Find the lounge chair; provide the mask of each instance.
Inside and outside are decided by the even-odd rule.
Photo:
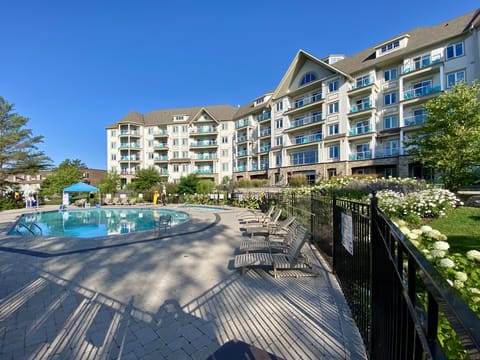
[[[168,229],[171,229],[171,225],[172,217],[169,215],[163,215],[159,217],[158,224],[159,230],[164,229],[165,233]]]
[[[278,209],[274,211],[274,212],[270,217],[260,222],[254,224],[250,223],[246,224],[243,228],[248,233],[250,233],[250,229],[254,229],[253,228],[257,229],[262,228],[267,229],[267,227],[272,226],[272,227],[277,225],[282,212],[282,209]]]
[[[271,217],[275,209],[276,208],[273,204],[267,211],[266,213],[250,214],[244,216],[240,218],[240,221],[245,223],[252,222],[261,222]]]
[[[289,226],[295,221],[295,217],[291,216],[282,221],[274,221],[272,218],[272,221],[261,226],[246,227],[245,231],[247,235],[249,234],[251,239],[255,235],[262,235],[267,237],[271,235],[281,235],[286,233]]]
[[[243,240],[240,244],[239,251],[248,253],[249,252],[261,251],[265,252],[270,250],[272,252],[281,252],[286,250],[292,243],[294,239],[298,232],[307,230],[299,224],[295,219],[289,227],[285,235],[280,237],[274,236],[269,237],[269,239],[255,240]]]
[[[303,256],[301,252],[304,245],[310,236],[309,232],[305,228],[305,231],[298,231],[291,245],[286,249],[286,253],[272,254],[271,251],[265,252],[256,252],[237,255],[234,259],[234,268],[238,268],[242,269],[242,275],[248,269],[254,267],[261,267],[269,269],[273,269],[274,276],[276,279],[278,274],[277,270],[282,269],[286,270],[311,269],[311,267],[307,260]]]

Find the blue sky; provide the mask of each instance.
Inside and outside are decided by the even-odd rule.
[[[159,109],[219,104],[242,105],[277,86],[299,48],[319,57],[333,53],[352,54],[416,27],[434,25],[479,8],[478,0],[447,0],[407,2],[379,1],[368,2],[350,1],[327,2],[306,0],[299,2],[279,0],[208,1],[118,0],[44,0],[3,0],[2,5],[0,75],[0,95],[16,106],[16,112],[30,119],[28,126],[35,135],[44,135],[44,141],[40,148],[58,164],[65,159],[81,159],[89,168],[106,169],[106,127],[120,119],[133,109],[142,113]]]

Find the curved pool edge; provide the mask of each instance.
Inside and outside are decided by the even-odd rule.
[[[176,236],[194,233],[203,231],[215,225],[220,220],[220,216],[215,212],[200,211],[185,209],[181,209],[188,214],[190,218],[185,222],[177,225],[166,231],[161,229],[123,234],[113,235],[97,238],[49,237],[36,237],[12,235],[6,235],[10,225],[11,227],[20,215],[27,212],[32,209],[23,209],[24,211],[14,211],[8,214],[0,212],[0,251],[22,253],[27,255],[45,257],[58,256],[90,251],[100,250],[106,248],[125,246],[140,243],[159,240],[168,241]],[[178,207],[167,207],[163,209],[179,210]],[[46,211],[55,210],[55,208],[47,209],[43,208],[39,211]]]

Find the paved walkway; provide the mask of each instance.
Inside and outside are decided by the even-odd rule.
[[[245,210],[220,211],[216,213],[188,209],[192,220],[166,233],[147,232],[97,240],[18,237],[5,235],[19,211],[0,212],[0,359],[204,359],[229,340],[241,340],[286,359],[366,359],[363,344],[335,278],[321,266],[317,277],[275,279],[264,271],[249,271],[243,276],[232,268],[233,257],[242,238],[238,218]]]

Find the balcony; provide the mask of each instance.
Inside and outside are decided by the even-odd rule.
[[[259,150],[260,153],[264,153],[270,151],[271,147],[271,145],[269,144],[265,145],[262,145]]]
[[[217,127],[213,126],[201,126],[193,128],[192,128],[190,132],[190,135],[194,136],[197,135],[206,135],[214,133],[218,132],[217,131]]]
[[[352,85],[350,91],[353,91],[367,87],[373,84],[372,80],[368,77],[369,78],[364,78],[360,81],[357,81],[356,84]]]
[[[269,163],[267,162],[263,162],[265,163],[260,163],[260,169],[263,170],[267,170],[269,167]]]
[[[314,106],[314,104],[321,104],[324,99],[321,93],[316,94],[298,99],[294,102],[292,108],[287,111],[286,110],[286,114],[290,114],[299,113],[305,111],[309,108]]]
[[[402,74],[407,74],[418,71],[422,69],[428,68],[432,66],[433,65],[438,64],[443,62],[443,57],[439,55],[431,58],[430,57],[421,59],[422,60],[415,62],[411,67],[410,65],[402,66],[401,73]]]
[[[155,158],[154,156],[154,161],[157,162],[163,162],[168,161],[168,156],[156,156]]]
[[[235,127],[236,129],[240,129],[246,127],[252,126],[252,122],[248,120],[244,121],[238,122],[235,124]]]
[[[243,172],[247,171],[247,167],[245,166],[237,166],[236,169],[237,172]]]
[[[238,151],[237,152],[237,157],[242,157],[247,156],[249,155],[247,150],[240,150]]]
[[[271,134],[271,128],[266,128],[268,129],[261,129],[260,132],[260,138],[270,136]]]
[[[365,125],[350,129],[349,134],[349,136],[356,136],[368,134],[372,132],[370,125]]]
[[[198,168],[194,170],[195,174],[213,174],[213,168]]]
[[[318,123],[322,121],[323,121],[322,116],[322,114],[318,114],[316,115],[309,116],[307,117],[303,117],[295,120],[290,123],[290,129],[292,129],[304,126],[309,124]]]
[[[420,125],[425,123],[427,119],[427,114],[422,114],[420,115],[416,115],[408,117],[403,118],[404,126],[413,126]]]
[[[215,140],[201,140],[203,141],[199,141],[193,142],[191,143],[190,147],[217,147],[218,145],[217,141]]]
[[[313,134],[309,135],[300,137],[297,137],[296,136],[294,145],[298,145],[303,144],[315,142],[322,140],[322,134]]]
[[[363,160],[370,159],[372,158],[371,151],[365,151],[361,152],[357,152],[353,154],[350,154],[349,159],[350,160]]]
[[[237,139],[237,143],[248,142],[253,140],[254,139],[250,136],[242,135],[244,136],[238,136]]]
[[[136,143],[121,143],[120,145],[120,149],[140,149],[140,144]]]
[[[375,151],[375,158],[380,158],[397,156],[400,155],[400,152],[398,148],[377,148]]]
[[[372,109],[372,104],[368,102],[369,103],[364,103],[352,106],[350,109],[350,114],[359,112]]]
[[[256,119],[257,121],[261,122],[267,120],[271,118],[271,111],[267,111],[262,114],[257,116]]]
[[[120,132],[120,136],[131,136],[140,137],[140,131],[138,130],[121,130]]]
[[[168,150],[168,143],[158,143],[154,144],[154,149],[159,150]]]
[[[167,169],[159,169],[158,171],[160,175],[165,176],[169,175],[169,173]]]
[[[195,159],[196,160],[213,160],[217,159],[217,154],[198,154]]]
[[[155,131],[153,134],[154,137],[168,137],[168,131],[165,129],[162,129]]]
[[[120,160],[122,162],[140,162],[141,160],[139,156],[122,156]]]
[[[404,92],[404,100],[409,100],[415,98],[424,96],[440,92],[442,87],[438,86],[433,86],[435,87],[429,86],[421,86],[423,87],[418,87],[409,89],[405,91]]]

